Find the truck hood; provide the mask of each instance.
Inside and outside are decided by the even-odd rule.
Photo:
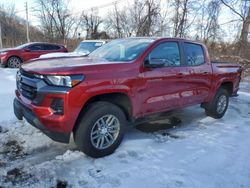
[[[129,62],[113,62],[98,58],[80,57],[59,57],[55,58],[46,58],[48,59],[40,58],[31,61],[26,64],[23,64],[21,68],[25,71],[34,73],[39,74],[66,74],[74,72],[74,74],[80,73],[84,70],[89,69],[94,69],[96,68],[92,66],[104,66],[109,65],[111,66],[115,64],[131,63]]]

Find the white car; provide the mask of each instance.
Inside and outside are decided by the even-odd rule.
[[[72,52],[66,53],[61,53],[61,52],[46,54],[42,55],[38,58],[44,58],[61,57],[74,57],[83,56],[87,55],[96,49],[107,43],[109,41],[103,40],[85,40],[81,42],[80,43],[76,49]]]

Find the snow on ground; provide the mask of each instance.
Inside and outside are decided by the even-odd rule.
[[[100,159],[93,159],[78,151],[72,140],[68,145],[54,142],[24,121],[15,120],[12,110],[12,101],[14,96],[15,80],[15,70],[5,69],[0,69],[0,112],[0,187],[55,187],[108,188],[114,187],[173,188],[250,188],[250,152],[249,148],[250,142],[250,83],[242,82],[238,98],[231,98],[228,111],[223,119],[217,120],[205,116],[204,111],[198,105],[178,111],[172,121],[166,120],[140,125],[138,129],[128,128],[124,141],[114,154]],[[177,119],[182,120],[179,124]]]
[[[15,92],[15,86],[16,74],[17,70],[15,69],[6,69],[0,68],[0,122],[5,121],[13,119],[15,119],[13,115],[13,107],[12,109],[13,104],[13,102],[12,104],[15,95],[14,90]]]

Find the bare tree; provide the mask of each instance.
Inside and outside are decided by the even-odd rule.
[[[99,37],[99,29],[100,25],[103,21],[102,20],[98,15],[98,11],[93,9],[92,9],[90,13],[86,12],[82,12],[81,18],[81,25],[86,31],[86,38],[89,39],[98,39]]]
[[[174,36],[177,37],[184,37],[185,33],[185,28],[187,24],[188,7],[190,0],[174,0],[173,5],[173,6],[176,11],[173,19],[174,27]]]
[[[239,53],[241,54],[243,49],[247,47],[246,46],[248,41],[248,37],[250,25],[250,1],[248,0],[244,0],[240,1],[234,0],[227,1],[225,0],[221,0],[221,2],[235,14],[240,20],[242,24],[242,28],[240,34],[240,38],[239,40],[240,44]]]
[[[133,5],[133,6],[130,10],[130,15],[132,19],[133,26],[135,29],[135,35],[138,36],[151,36],[155,34],[156,30],[154,30],[158,27],[155,27],[158,19],[159,19],[160,15],[160,1],[153,0],[149,0],[143,1],[136,0]]]
[[[7,7],[3,5],[0,5],[0,19],[2,30],[2,38],[3,44],[12,46],[16,45],[16,41],[18,41],[18,37],[21,31],[17,31],[17,27],[19,20],[16,19],[15,10],[14,4]]]
[[[109,11],[108,15],[104,18],[105,31],[106,30],[108,30],[110,34],[111,33],[113,37],[118,38],[120,38],[125,37],[125,33],[124,28],[121,28],[124,26],[124,22],[126,22],[126,18],[125,20],[123,20],[124,16],[124,14],[126,14],[124,10],[119,10],[117,4],[118,3],[114,3],[114,5],[112,11]]]
[[[10,5],[6,6],[7,5],[0,4],[0,20],[2,31],[2,38],[3,46],[6,47],[13,47],[21,44],[26,43],[26,29],[25,27],[26,21],[16,15],[17,12],[14,5]],[[41,31],[40,31],[35,27],[31,25],[30,26],[30,37],[32,41],[38,41],[43,39],[43,35]]]
[[[119,12],[117,5],[117,3],[115,3],[114,6],[114,26],[117,33],[117,37],[120,38],[123,36],[121,29],[121,14]]]
[[[163,28],[162,18],[160,12],[161,12],[160,5],[161,0],[135,0],[132,4],[123,8],[119,10],[115,3],[114,8],[109,14],[106,18],[105,24],[107,29],[113,31],[114,37],[118,37],[141,36],[152,36],[158,34]]]
[[[208,0],[203,0],[203,1],[201,4],[202,7],[199,13],[200,17],[200,19],[197,19],[196,23],[197,25],[197,33],[196,38],[197,38],[205,42],[206,43],[210,42],[213,43],[218,36],[219,28],[220,30],[220,25],[218,24],[218,20],[220,12],[220,0],[214,0],[206,1]]]
[[[220,2],[219,4],[218,0],[213,0],[209,2],[207,8],[207,16],[208,14],[207,20],[204,31],[204,36],[203,40],[206,42],[210,40],[212,42],[214,42],[218,34],[218,31],[220,27],[218,23],[218,19],[220,12]]]
[[[63,0],[38,0],[36,1],[38,6],[36,11],[41,24],[41,28],[45,35],[49,40],[61,40],[65,41],[69,35],[71,30],[75,23],[75,19],[70,13],[70,11],[68,7],[68,3]]]

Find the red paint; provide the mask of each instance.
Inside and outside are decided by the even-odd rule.
[[[157,68],[145,68],[143,65],[144,59],[147,55],[155,46],[163,41],[176,41],[182,43],[185,39],[161,38],[152,43],[136,60],[129,62],[118,62],[114,64],[102,64],[98,61],[86,58],[76,58],[37,60],[21,67],[22,69],[29,72],[39,74],[63,75],[76,74],[84,74],[85,80],[73,88],[65,94],[45,94],[45,98],[40,106],[33,105],[30,101],[26,99],[17,91],[17,97],[22,103],[30,108],[44,125],[50,130],[62,132],[71,132],[75,124],[81,109],[85,107],[86,102],[93,97],[101,94],[116,93],[121,93],[127,95],[131,101],[133,118],[138,118],[143,116],[201,103],[208,102],[212,99],[220,85],[226,82],[233,83],[233,93],[237,92],[240,80],[241,68],[236,65],[231,65],[211,64],[209,58],[206,47],[202,45],[204,52],[206,63],[204,65],[188,67],[189,66]],[[51,100],[56,97],[64,99],[65,103],[64,107],[65,111],[64,115],[54,115],[50,109]],[[62,64],[58,68],[58,62]]]
[[[4,65],[7,65],[7,62],[9,58],[15,56],[15,57],[19,57],[22,61],[23,62],[29,61],[29,60],[40,57],[40,55],[49,53],[62,52],[68,52],[68,51],[64,46],[55,44],[45,43],[39,43],[35,42],[37,43],[28,43],[21,47],[12,48],[4,49],[0,50],[5,52],[7,53],[1,54],[0,52],[0,63]],[[44,50],[35,51],[29,50],[29,46],[30,47],[34,45],[54,45],[60,47],[59,49],[55,50]]]

